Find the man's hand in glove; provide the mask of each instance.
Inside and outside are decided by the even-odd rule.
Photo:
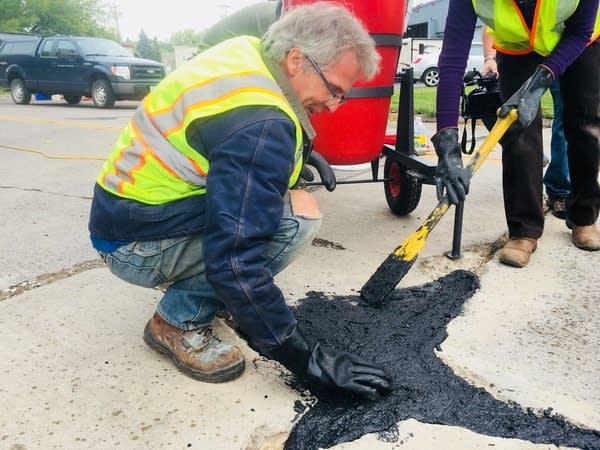
[[[531,77],[527,79],[523,85],[503,104],[498,115],[502,118],[506,117],[511,109],[517,109],[518,113],[518,120],[510,127],[517,130],[525,128],[530,125],[535,118],[540,107],[541,98],[544,93],[550,86],[554,79],[553,73],[543,65],[539,65]]]
[[[448,199],[452,204],[457,204],[464,200],[469,191],[469,185],[471,176],[468,170],[463,168],[460,146],[458,142],[458,128],[445,128],[436,133],[431,139],[438,157],[438,163],[434,175],[437,191],[437,197],[440,201],[444,194],[444,189],[446,190]]]
[[[281,345],[265,352],[269,357],[278,361],[295,374],[306,381],[314,383],[323,388],[341,389],[374,400],[391,389],[391,380],[380,366],[353,354],[334,350],[321,347],[319,343],[310,348],[297,325]]]

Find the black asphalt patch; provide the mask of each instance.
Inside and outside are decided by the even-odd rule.
[[[470,272],[457,271],[430,283],[416,287],[395,290],[378,309],[361,304],[358,296],[336,297],[332,298],[313,292],[294,309],[308,341],[318,339],[324,345],[358,354],[382,364],[394,379],[394,390],[388,395],[375,403],[328,392],[314,392],[319,400],[295,425],[284,447],[293,450],[325,448],[355,440],[368,433],[379,433],[379,438],[388,442],[398,437],[397,423],[410,418],[426,423],[463,427],[484,435],[525,440],[538,443],[578,447],[584,449],[600,449],[600,431],[579,428],[553,413],[551,409],[535,414],[515,403],[505,403],[494,398],[485,390],[471,385],[458,376],[433,353],[447,337],[446,325],[461,313],[464,304],[479,287],[478,277]]]

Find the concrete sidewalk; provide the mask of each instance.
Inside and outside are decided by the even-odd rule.
[[[146,347],[140,336],[160,297],[160,291],[130,286],[107,272],[88,243],[86,226],[93,180],[119,129],[133,112],[129,107],[107,111],[37,105],[14,108],[0,97],[0,153],[2,157],[0,192],[2,234],[0,238],[0,310],[2,377],[0,392],[0,448],[13,449],[81,448],[170,449],[279,449],[303,410],[314,401],[306,392],[295,391],[286,384],[289,374],[277,364],[260,357],[220,321],[217,332],[241,346],[247,359],[247,369],[240,379],[221,385],[200,383],[181,374],[170,361]],[[564,223],[548,214],[545,233],[528,268],[514,269],[499,264],[495,252],[506,230],[502,205],[499,152],[495,151],[473,180],[463,224],[462,259],[453,261],[442,255],[451,248],[453,212],[448,213],[429,236],[422,254],[400,285],[404,287],[425,283],[461,267],[479,274],[482,287],[466,305],[464,314],[450,323],[447,338],[438,354],[459,376],[491,393],[496,398],[541,411],[549,408],[581,427],[600,429],[600,296],[598,289],[600,254],[575,249]],[[314,191],[326,216],[316,242],[276,280],[292,304],[312,290],[338,294],[355,294],[383,260],[405,238],[416,229],[436,204],[434,187],[424,186],[418,208],[406,218],[391,215],[380,184],[340,185],[332,194],[320,188]],[[412,419],[399,424],[396,442],[385,442],[372,435],[334,447],[342,449],[480,449],[493,447],[504,449],[557,448],[553,446],[481,435],[462,428],[420,423]],[[98,160],[50,160],[8,147],[44,149],[47,153],[98,156]],[[338,171],[340,179],[369,178],[369,172]]]

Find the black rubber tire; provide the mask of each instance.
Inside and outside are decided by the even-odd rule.
[[[63,95],[64,100],[69,104],[71,105],[75,105],[80,103],[82,98],[82,96],[70,95]]]
[[[420,201],[422,186],[420,181],[407,173],[406,167],[389,157],[386,157],[384,168],[384,178],[390,178],[390,180],[384,182],[384,189],[387,202],[390,209],[394,214],[401,216],[407,215],[415,209]]]
[[[115,100],[115,96],[109,81],[103,78],[95,80],[92,85],[91,92],[91,96],[94,103],[96,107],[106,109],[112,108],[114,104]]]
[[[421,79],[425,86],[430,87],[434,87],[438,85],[439,81],[439,69],[437,68],[428,68],[422,75]]]
[[[27,88],[22,78],[16,78],[11,81],[10,85],[11,97],[15,104],[23,104],[21,105],[29,104],[31,101],[32,92]]]

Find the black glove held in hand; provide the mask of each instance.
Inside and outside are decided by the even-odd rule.
[[[319,174],[321,181],[328,191],[333,191],[336,187],[336,183],[337,183],[335,175],[330,165],[317,151],[313,150],[310,154],[305,164],[314,166]]]
[[[307,381],[314,382],[325,388],[335,388],[345,390],[374,400],[380,395],[390,390],[391,381],[380,366],[369,362],[358,356],[348,353],[323,348],[317,343],[311,350],[302,335],[297,325],[292,332],[280,346],[264,352],[270,357],[280,362],[292,372]]]
[[[438,202],[443,196],[445,187],[448,199],[452,204],[457,204],[464,200],[469,191],[469,184],[471,175],[467,169],[464,169],[461,157],[461,150],[458,141],[458,128],[445,128],[434,135],[431,139],[438,157],[438,163],[434,175],[437,191]]]
[[[499,117],[503,118],[507,116],[510,110],[516,108],[518,112],[518,120],[510,127],[514,129],[525,128],[530,125],[535,118],[540,107],[541,97],[548,88],[554,79],[552,72],[543,66],[539,65],[533,74],[502,106],[499,113]]]

